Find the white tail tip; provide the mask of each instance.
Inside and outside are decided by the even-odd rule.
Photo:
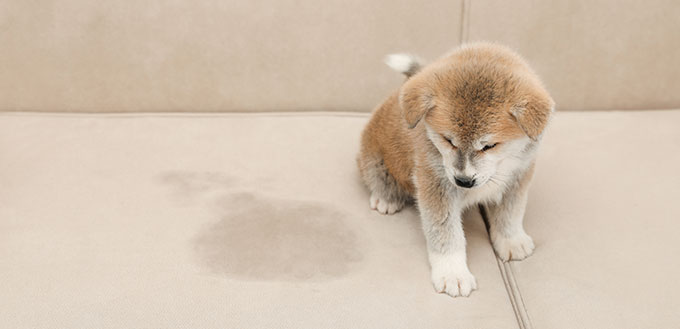
[[[418,58],[412,55],[406,54],[390,54],[385,58],[385,62],[388,66],[396,71],[401,73],[409,77],[413,75],[419,71],[421,67],[420,62]]]

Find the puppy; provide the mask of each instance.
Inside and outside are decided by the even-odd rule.
[[[533,241],[525,232],[522,225],[529,185],[533,172],[535,156],[544,130],[554,109],[554,103],[539,79],[520,56],[504,46],[487,43],[476,43],[463,46],[423,68],[415,58],[405,55],[391,55],[386,64],[408,76],[405,84],[377,108],[362,134],[358,165],[363,180],[370,190],[370,207],[383,214],[394,214],[412,199],[417,202],[426,239],[432,279],[435,291],[453,296],[468,296],[476,287],[476,280],[469,270],[466,261],[465,239],[460,215],[468,207],[479,204],[486,204],[490,217],[490,236],[495,252],[504,261],[524,259],[534,251]]]

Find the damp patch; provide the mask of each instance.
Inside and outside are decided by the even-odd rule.
[[[325,280],[342,276],[350,272],[362,258],[355,233],[345,224],[346,215],[326,204],[307,201],[275,199],[247,193],[226,195],[218,200],[219,220],[206,227],[194,240],[196,252],[203,263],[215,273],[238,279],[255,280],[297,281]]]
[[[330,204],[321,202],[276,198],[264,195],[258,192],[243,192],[238,186],[239,179],[220,172],[168,171],[156,177],[158,183],[172,188],[170,195],[177,205],[192,207],[204,207],[212,213],[214,220],[202,228],[191,241],[199,263],[218,275],[241,280],[277,281],[323,281],[343,276],[353,271],[363,258],[356,233],[347,223],[347,214]]]

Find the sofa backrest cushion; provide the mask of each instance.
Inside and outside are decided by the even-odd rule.
[[[363,1],[359,0],[295,1],[291,0],[235,1],[212,0],[136,1],[45,0],[41,1],[5,0],[0,2],[0,111],[150,112],[161,111],[370,111],[402,83],[404,78],[381,63],[386,53],[409,52],[430,60],[465,41],[486,40],[507,44],[522,53],[542,77],[556,101],[558,110],[680,108],[680,86],[680,1],[670,0],[607,0],[505,1],[493,0]]]

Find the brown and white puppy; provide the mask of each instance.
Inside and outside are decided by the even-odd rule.
[[[427,243],[433,285],[436,290],[454,296],[468,296],[476,287],[476,280],[469,270],[466,261],[465,239],[460,216],[466,208],[482,203],[488,207],[490,218],[490,235],[495,252],[503,261],[524,259],[534,251],[533,241],[524,231],[522,223],[537,149],[555,104],[538,78],[521,57],[506,47],[488,43],[476,43],[463,46],[423,68],[414,58],[407,55],[391,55],[387,61],[388,65],[408,76],[406,82],[376,110],[363,133],[358,163],[363,180],[370,190],[370,206],[385,215],[399,211],[409,200],[416,199]]]

